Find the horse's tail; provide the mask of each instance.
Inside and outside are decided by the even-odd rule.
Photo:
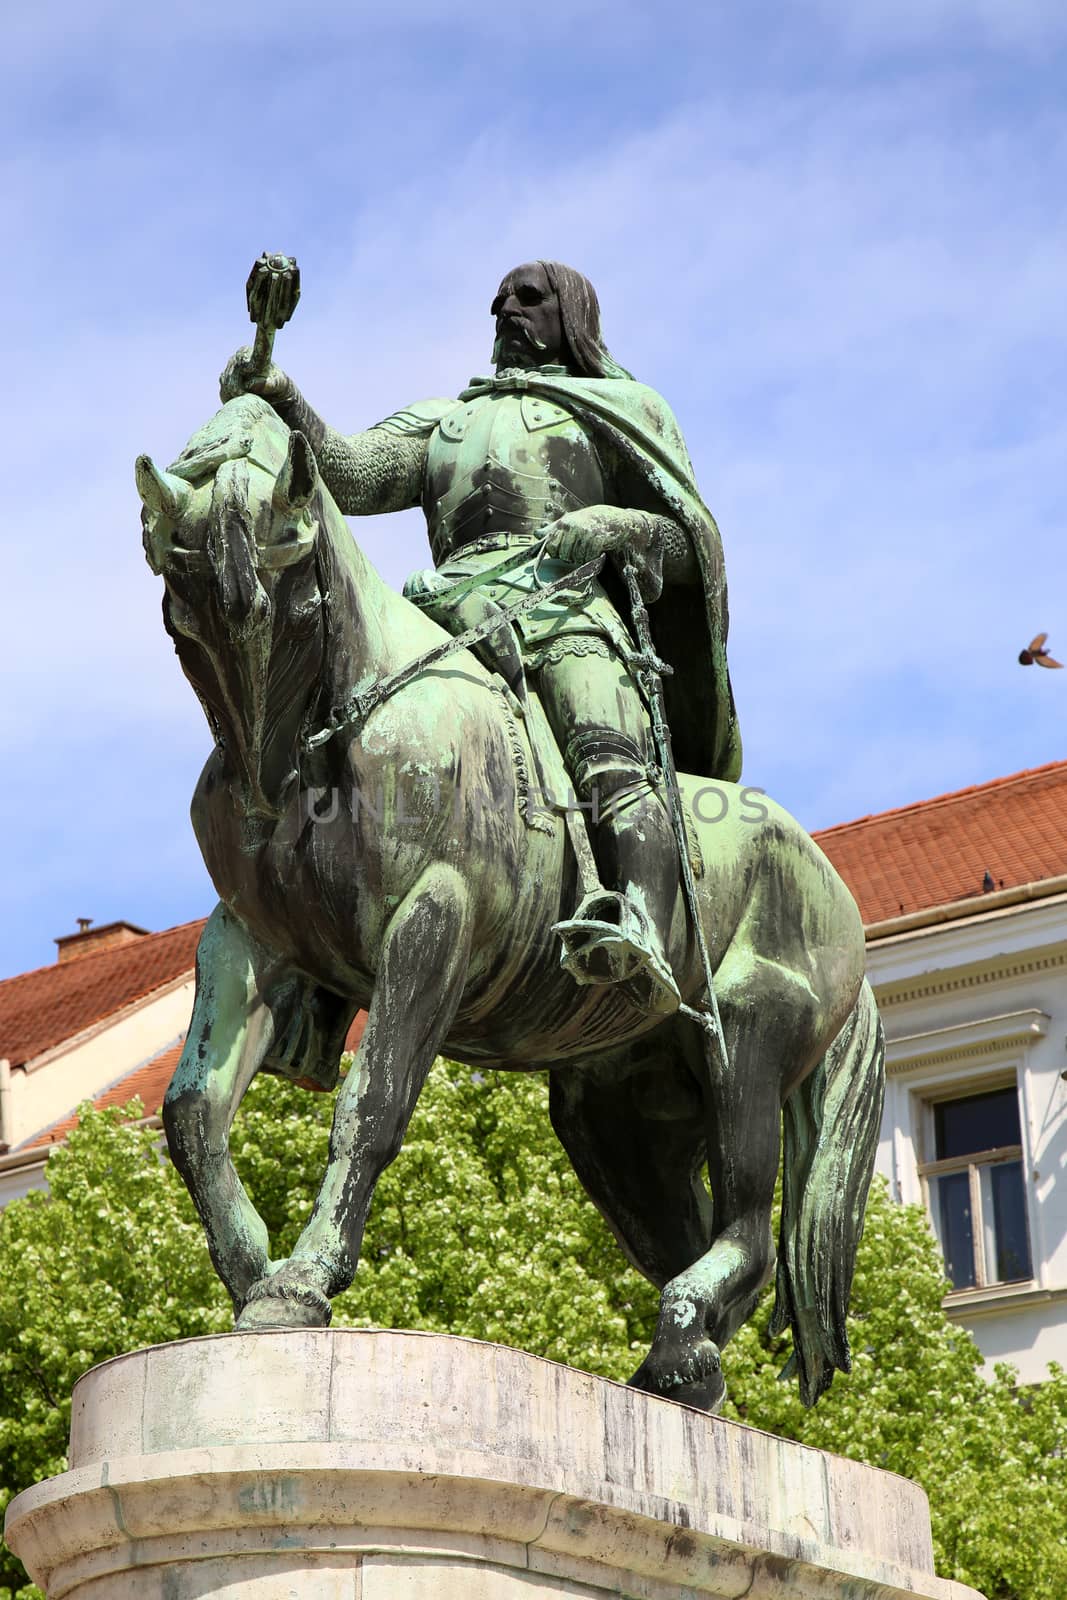
[[[772,1335],[792,1328],[794,1353],[783,1377],[796,1369],[803,1403],[811,1406],[830,1385],[835,1369],[851,1370],[846,1316],[869,1186],[872,1178],[884,1097],[884,1034],[872,991],[865,978],[854,1008],[821,1061],[787,1101],[784,1108],[783,1200]]]

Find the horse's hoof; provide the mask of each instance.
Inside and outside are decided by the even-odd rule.
[[[659,1397],[675,1401],[712,1414],[718,1414],[726,1398],[726,1387],[721,1368],[719,1348],[709,1339],[702,1339],[694,1346],[661,1355],[652,1351],[629,1381],[628,1385]]]
[[[264,1297],[246,1305],[235,1323],[235,1331],[242,1332],[272,1329],[318,1328],[326,1326],[329,1320],[316,1308],[285,1298]]]
[[[728,1394],[725,1382],[720,1371],[707,1381],[681,1385],[677,1390],[672,1392],[666,1397],[711,1415],[719,1415]]]
[[[235,1330],[243,1332],[275,1328],[315,1328],[328,1326],[332,1317],[332,1306],[327,1296],[315,1286],[283,1267],[253,1285],[235,1324]]]

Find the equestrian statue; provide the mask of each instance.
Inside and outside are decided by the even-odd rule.
[[[479,1068],[548,1072],[552,1123],[582,1183],[632,1262],[662,1292],[653,1345],[630,1382],[653,1393],[716,1411],[725,1394],[720,1355],[777,1269],[775,1329],[790,1332],[802,1396],[809,1405],[850,1362],[845,1318],[882,1111],[884,1041],[864,966],[863,928],[852,896],[807,833],[762,791],[740,786],[741,744],[726,658],[727,602],[721,542],[671,410],[609,355],[593,286],[574,268],[539,260],[509,272],[494,297],[494,368],[450,400],[421,401],[350,437],[328,427],[272,359],[273,333],[293,314],[300,279],[289,257],[262,256],[247,285],[257,340],[225,366],[219,410],[164,472],[143,455],[136,464],[147,559],[164,581],[164,621],[215,738],[192,803],[193,827],[220,899],[199,942],[194,1018],[162,1112],[172,1157],[190,1189],[240,1330],[328,1325],[332,1298],[352,1283],[376,1180],[398,1151],[426,1075],[439,1052]],[[327,1168],[312,1214],[290,1257],[273,1261],[265,1228],[230,1159],[229,1127],[257,1071],[332,1090],[349,1024],[360,1007],[369,1014],[353,1066],[338,1088]],[[359,548],[345,519],[416,506],[425,512],[433,565],[392,591]],[[780,1161],[784,1201],[776,1256],[770,1219]]]

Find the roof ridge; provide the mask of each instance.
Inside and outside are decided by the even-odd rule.
[[[133,948],[144,950],[153,942],[184,931],[206,921],[204,916],[164,929],[147,932],[134,939],[111,945],[96,951],[90,951],[74,960],[63,962],[54,960],[36,968],[13,974],[0,980],[0,992],[8,984],[42,974],[74,970],[75,966],[83,971],[88,969],[89,964],[104,957],[113,957],[119,952],[129,953]]]
[[[966,797],[995,790],[1001,790],[1024,780],[1061,773],[1067,777],[1067,758],[999,777],[876,813],[869,813],[845,822],[814,830],[813,836],[816,840],[873,822],[946,806]]]

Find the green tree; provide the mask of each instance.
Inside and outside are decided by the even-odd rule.
[[[97,1362],[144,1345],[227,1328],[231,1324],[228,1302],[210,1267],[198,1222],[176,1171],[160,1156],[158,1131],[135,1124],[143,1109],[134,1101],[126,1111],[94,1112],[86,1108],[66,1147],[56,1147],[47,1163],[48,1194],[37,1190],[0,1211],[0,1516],[14,1493],[44,1477],[64,1470],[72,1388],[78,1377]],[[10,1551],[0,1543],[0,1600],[9,1600],[14,1589],[22,1600],[38,1596]]]
[[[728,1349],[729,1416],[917,1479],[929,1492],[939,1570],[1002,1600],[1060,1600],[1067,1591],[1067,1563],[1058,1535],[1067,1522],[1067,1378],[1057,1370],[1042,1387],[1017,1395],[1008,1370],[986,1384],[972,1339],[943,1316],[941,1259],[920,1210],[896,1206],[876,1184],[856,1276],[851,1324],[854,1366],[813,1412],[803,1410],[794,1384],[777,1382],[790,1344],[769,1338],[770,1296]],[[550,1129],[543,1077],[479,1073],[442,1061],[430,1076],[401,1154],[379,1184],[356,1283],[334,1303],[337,1324],[415,1327],[504,1342],[617,1379],[628,1377],[647,1348],[655,1322],[657,1295],[629,1266],[580,1188]],[[13,1203],[0,1217],[0,1259],[11,1266],[0,1288],[0,1486],[0,1504],[25,1485],[62,1468],[72,1383],[92,1363],[135,1346],[229,1327],[229,1315],[184,1189],[157,1149],[156,1135],[111,1113],[87,1113],[67,1149],[54,1152],[47,1169],[51,1193]],[[234,1156],[271,1229],[277,1255],[288,1252],[307,1218],[326,1158],[332,1100],[263,1078],[250,1091],[233,1130]],[[25,1580],[12,1557],[0,1550],[0,1600]]]
[[[378,1184],[356,1282],[334,1302],[335,1325],[416,1327],[506,1343],[613,1378],[627,1378],[644,1352],[658,1303],[654,1289],[629,1267],[610,1234],[580,1189],[548,1121],[546,1081],[538,1076],[475,1072],[448,1062],[438,1062],[419,1101],[400,1155]],[[325,1168],[332,1102],[328,1096],[310,1096],[278,1082],[259,1081],[246,1097],[232,1143],[235,1160],[282,1253],[288,1253],[311,1210],[317,1179]]]

